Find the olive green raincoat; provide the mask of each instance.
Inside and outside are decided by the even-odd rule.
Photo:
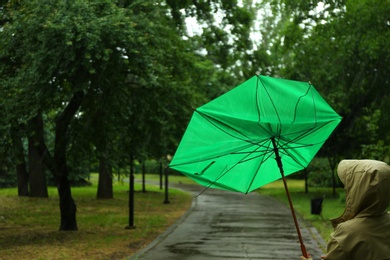
[[[390,259],[390,216],[388,210],[390,199],[390,166],[383,162],[372,160],[342,160],[338,167],[338,175],[345,186],[346,198],[346,205],[345,212],[338,218],[331,221],[335,229],[331,236],[328,246],[326,260],[377,260]]]

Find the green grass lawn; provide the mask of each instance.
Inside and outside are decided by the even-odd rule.
[[[181,191],[170,189],[169,194],[169,204],[163,204],[165,193],[156,186],[148,185],[145,193],[141,191],[141,185],[136,183],[134,218],[136,229],[124,229],[128,224],[128,194],[129,187],[128,182],[114,181],[114,199],[106,200],[96,200],[97,186],[97,177],[92,175],[91,180],[94,185],[87,187],[72,187],[72,194],[77,206],[77,219],[79,231],[73,232],[58,232],[60,222],[59,203],[56,188],[49,187],[49,198],[38,198],[18,197],[16,188],[0,189],[0,259],[125,259],[151,242],[182,216],[191,207],[192,195]]]

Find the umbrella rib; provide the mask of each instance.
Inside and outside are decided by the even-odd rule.
[[[213,181],[208,180],[211,182],[206,186],[206,188],[201,191],[197,196],[201,195],[202,193],[214,185],[217,184],[218,180],[219,180],[224,176],[237,165],[245,161],[244,159],[251,155],[253,152],[258,151],[256,150],[260,147],[257,147],[254,151],[249,153],[240,160],[233,165],[229,168],[226,166],[219,176]],[[252,179],[251,184],[250,183],[249,188],[252,184],[256,175],[257,175],[257,171],[256,173]],[[224,185],[218,184],[219,186],[223,186]],[[227,168],[228,168],[226,171],[224,170]],[[246,195],[248,192],[247,190]],[[271,155],[268,157],[269,158]]]
[[[300,96],[297,101],[295,105],[294,113],[294,117],[292,123],[290,124],[294,124],[295,120],[296,120],[298,105],[299,104],[301,99],[308,95],[312,85],[309,82],[309,87],[307,89],[306,93]],[[316,115],[316,109],[315,102],[313,94],[312,95],[312,99],[314,107],[314,112]],[[317,117],[315,114],[315,121],[317,124]]]
[[[314,110],[313,109],[315,116],[314,115],[315,119],[315,124],[317,125],[318,120],[317,117],[317,113],[316,104],[314,96],[314,94],[312,91],[312,98],[313,102]],[[308,85],[309,83],[310,88],[311,88],[313,87],[309,81]]]
[[[204,159],[197,160],[191,161],[187,161],[182,163],[176,164],[171,164],[168,166],[173,167],[184,165],[196,163],[200,162],[205,161],[216,159],[227,155],[230,154],[239,153],[237,152],[227,152],[226,154],[222,154],[216,155],[212,157],[208,157]],[[240,148],[242,149],[246,149],[252,145],[251,143],[251,145],[244,147]]]
[[[273,99],[272,99],[270,94],[264,84],[260,76],[258,74],[257,77],[259,81],[260,79],[261,84],[266,92],[268,97],[272,104],[274,110],[279,122],[279,123],[280,128],[282,124],[281,121],[280,116],[277,110]],[[258,101],[257,100],[258,109],[259,117],[259,124],[261,120],[260,118],[261,116],[260,112],[259,105]],[[258,87],[256,85],[256,91],[258,91]],[[279,129],[278,131],[280,134],[281,130],[281,129]],[[256,96],[257,98],[257,95]]]
[[[291,143],[298,143],[296,142],[316,132],[321,130],[324,127],[334,122],[332,121],[328,121],[330,122],[327,122],[323,125],[319,127],[317,127],[317,123],[312,127],[303,131],[302,130],[302,134],[291,140],[286,143],[287,145]],[[315,143],[308,144],[304,144],[301,146],[313,146],[311,145],[319,144],[325,142],[327,138],[324,140],[322,140]]]
[[[230,154],[244,154],[253,153],[256,151],[246,152],[241,152],[239,151],[244,150],[254,145],[258,147],[267,147],[264,145],[259,145],[269,140],[267,139],[265,140],[263,140],[256,143],[247,143],[246,146],[242,147],[238,150],[233,152],[228,152],[224,154],[222,154],[216,155],[212,157],[208,157],[204,159],[191,161],[187,161],[182,163],[174,164],[170,164],[169,167],[173,167],[190,164],[201,162],[203,161],[214,160],[227,155]]]
[[[289,149],[285,148],[287,145],[287,144],[282,145],[284,146],[279,146],[278,144],[278,148],[281,153],[282,150],[284,154],[285,154],[294,160],[294,162],[295,162],[303,168],[305,168],[305,166],[301,163],[300,162],[294,155],[293,157],[293,154],[289,152]],[[279,140],[280,139],[276,140],[279,145]],[[308,144],[307,146],[309,146]]]
[[[272,155],[273,154],[273,150],[271,148],[271,151],[270,149],[267,157],[263,156],[263,157],[257,168],[257,170],[253,176],[253,177],[245,193],[246,194],[248,193],[251,188],[252,185],[255,179],[259,172],[261,167],[263,164],[263,162],[267,161]],[[270,143],[269,142],[268,148],[270,147]]]
[[[226,124],[223,122],[203,113],[196,109],[195,110],[196,112],[211,124],[222,132],[238,140],[240,140],[249,144],[249,146],[242,147],[241,149],[243,150],[251,146],[252,145],[259,146],[260,148],[260,143],[265,141],[268,139],[255,142],[250,140],[248,136]],[[241,138],[237,136],[235,136],[224,130],[212,121],[213,120],[214,120],[230,129],[231,129],[242,135],[242,136],[246,138]],[[189,164],[218,158],[227,155],[225,154],[221,154],[223,155],[217,155],[214,157],[209,158],[201,160],[198,160],[190,162],[186,162],[179,164],[169,165],[172,166],[177,166]],[[232,154],[232,152],[229,152],[226,154]]]
[[[258,114],[258,122],[261,122],[261,116],[260,109],[259,98],[257,98],[259,95],[259,83],[260,77],[261,76],[257,75],[256,88],[256,107]]]
[[[269,131],[269,129],[266,129],[261,123],[260,125],[261,120],[261,116],[260,109],[259,99],[257,98],[259,95],[259,80],[261,81],[260,77],[261,76],[257,75],[256,88],[256,107],[258,115],[258,126],[260,127],[270,135],[272,135],[272,131]],[[267,91],[268,96],[270,97],[269,93]],[[275,110],[276,111],[275,105],[273,103]],[[265,87],[262,82],[263,87],[265,88]],[[279,121],[280,123],[280,119],[278,115]],[[272,101],[271,97],[270,100]]]
[[[257,144],[256,143],[251,141],[250,138],[240,131],[215,118],[205,114],[195,109],[195,111],[211,124],[221,131],[222,132],[236,139],[241,140],[245,142],[247,142],[253,145]],[[240,138],[237,136],[235,136],[224,130],[212,121],[213,120],[221,124],[234,131],[235,131],[244,137],[246,138]]]
[[[305,166],[301,164],[297,158],[291,154],[288,150],[292,149],[305,147],[312,146],[323,143],[327,140],[320,141],[316,143],[307,144],[303,144],[299,146],[289,147],[288,148],[289,144],[293,144],[305,137],[315,132],[320,130],[320,129],[333,122],[332,120],[332,122],[328,122],[319,128],[313,127],[305,131],[304,134],[303,134],[292,140],[291,140],[280,146],[279,147],[283,152],[285,154],[292,158],[295,162],[304,168]]]
[[[270,153],[271,152],[272,154],[272,150],[264,150],[266,151],[261,151],[262,153],[250,158],[240,161],[239,163],[242,163],[250,161],[256,159],[260,157],[264,157],[265,155]],[[255,151],[251,151],[253,152],[246,152],[245,153],[249,155],[248,156],[255,153]],[[237,152],[231,154],[245,154],[243,153],[245,152],[240,153],[235,153]]]

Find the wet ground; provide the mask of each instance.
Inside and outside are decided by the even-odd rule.
[[[214,189],[209,189],[199,196],[194,198],[192,207],[183,218],[146,248],[134,255],[131,259],[155,260],[160,259],[179,260],[258,259],[275,259],[279,260],[286,259],[292,260],[297,259],[302,255],[296,230],[291,215],[290,209],[272,198],[253,193],[247,195]],[[306,249],[314,258],[319,260],[324,248],[324,242],[315,229],[300,221],[300,228]],[[201,187],[183,186],[179,187],[195,194],[199,192]]]

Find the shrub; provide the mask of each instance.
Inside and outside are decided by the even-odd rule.
[[[317,158],[312,161],[307,170],[308,170],[308,184],[313,187],[332,187],[332,171],[326,158]],[[342,185],[337,176],[335,177],[336,181],[336,187],[341,187]]]

